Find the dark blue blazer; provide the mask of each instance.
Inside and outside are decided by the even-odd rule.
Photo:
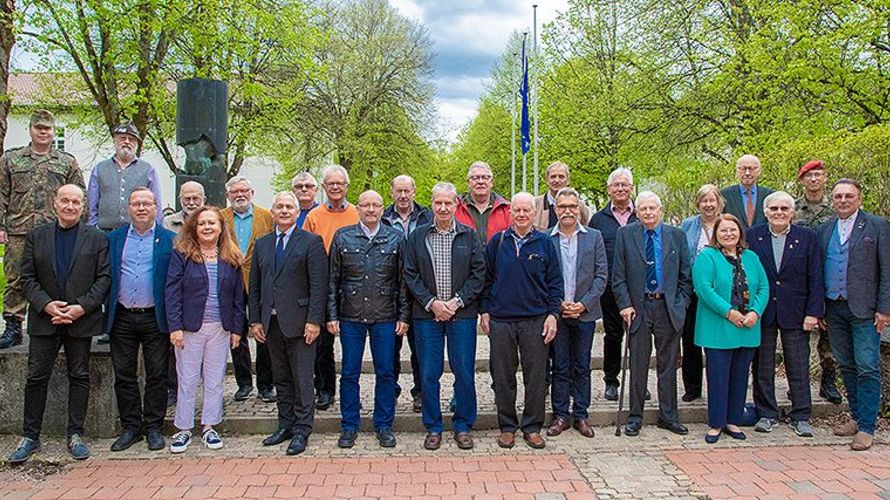
[[[155,309],[155,317],[159,332],[168,333],[165,311],[164,291],[168,269],[175,233],[162,227],[156,223],[154,228],[155,236],[153,247],[152,262],[153,267],[152,286]],[[130,225],[128,224],[108,233],[107,237],[109,244],[109,258],[111,270],[111,288],[106,300],[106,318],[105,333],[111,333],[114,322],[120,287],[123,251]]]
[[[204,264],[195,262],[174,250],[171,256],[165,289],[166,315],[169,331],[183,330],[196,333],[201,327],[208,295],[208,275]],[[242,335],[245,323],[244,309],[245,305],[245,295],[241,270],[219,259],[217,272],[219,309],[223,329],[233,334]]]
[[[760,323],[765,327],[777,327],[784,330],[801,330],[805,316],[824,317],[824,296],[825,298],[822,254],[816,232],[803,226],[793,225],[786,237],[781,263],[777,272],[768,223],[753,226],[745,235],[750,249],[759,257],[768,279],[770,291],[770,298]]]

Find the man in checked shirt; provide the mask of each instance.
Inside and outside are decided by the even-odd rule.
[[[412,297],[412,313],[416,344],[422,377],[422,421],[428,433],[424,443],[425,449],[434,450],[441,446],[443,428],[440,404],[440,380],[443,370],[443,354],[447,344],[449,364],[454,374],[455,413],[452,420],[455,442],[460,449],[473,449],[473,441],[470,432],[476,420],[477,410],[474,375],[476,343],[476,321],[480,296],[485,278],[485,263],[482,245],[473,229],[456,221],[454,217],[457,206],[457,190],[452,183],[440,182],[432,188],[433,223],[420,226],[410,235],[406,243],[404,262],[404,278]]]

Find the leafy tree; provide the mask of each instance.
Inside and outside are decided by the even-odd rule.
[[[10,106],[10,100],[8,94],[9,65],[11,52],[15,41],[15,35],[16,31],[14,21],[16,9],[14,0],[4,0],[0,6],[0,149],[3,146],[7,129],[7,117]]]

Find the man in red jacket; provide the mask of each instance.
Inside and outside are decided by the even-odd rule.
[[[493,178],[491,167],[483,161],[476,161],[470,167],[467,175],[468,185],[468,192],[459,198],[455,218],[461,223],[473,228],[476,232],[480,242],[484,245],[495,234],[508,228],[511,224],[510,213],[510,203],[492,190]]]

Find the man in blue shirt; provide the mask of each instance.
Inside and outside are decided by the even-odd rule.
[[[297,228],[302,228],[307,215],[313,209],[319,205],[317,198],[318,184],[316,179],[308,172],[304,171],[299,173],[293,177],[291,184],[293,193],[297,198],[300,212],[297,217],[296,224]]]
[[[111,354],[115,375],[115,392],[121,421],[122,433],[110,448],[115,452],[127,449],[145,435],[149,450],[163,450],[165,443],[161,432],[166,408],[166,381],[169,359],[169,340],[164,311],[163,295],[170,255],[175,234],[156,223],[157,207],[155,196],[147,187],[137,187],[129,197],[128,206],[130,223],[109,233],[109,257],[112,278],[110,292],[106,302],[107,320],[105,330],[111,337]],[[145,378],[144,395],[140,396],[137,368],[140,345],[142,349]]]

